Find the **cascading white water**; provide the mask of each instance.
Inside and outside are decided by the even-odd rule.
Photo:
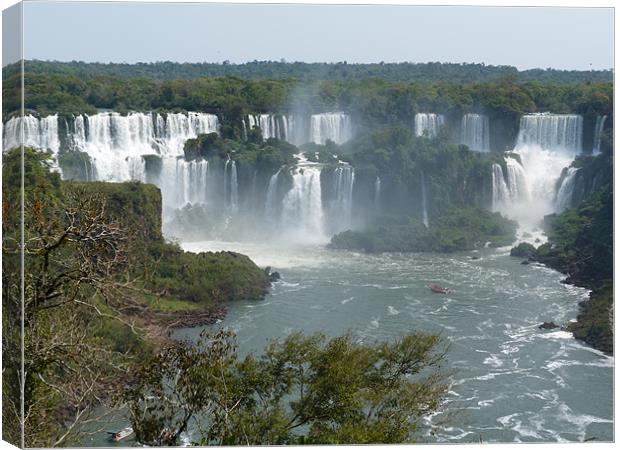
[[[374,188],[374,205],[376,210],[380,210],[381,185],[381,180],[379,176],[377,176],[375,181]]]
[[[353,189],[355,177],[355,172],[354,168],[348,165],[344,165],[337,167],[334,171],[334,188],[335,198],[331,205],[332,228],[330,232],[336,233],[347,230],[351,228],[351,218],[353,199]]]
[[[47,148],[56,153],[79,151],[87,154],[89,159],[84,159],[84,179],[117,182],[136,180],[154,183],[162,190],[164,221],[183,220],[174,211],[190,204],[208,206],[216,215],[222,211],[235,216],[240,207],[240,189],[237,162],[230,159],[222,165],[211,166],[205,159],[185,161],[183,149],[186,140],[203,133],[218,132],[217,116],[199,113],[178,114],[132,113],[124,116],[114,112],[104,112],[92,115],[79,115],[66,121],[66,135],[59,139],[57,115],[39,119],[28,115],[23,121],[27,144],[40,148]],[[282,169],[270,178],[265,201],[265,216],[286,235],[299,239],[322,242],[328,237],[325,231],[327,223],[333,233],[350,228],[355,174],[353,167],[344,164],[334,171],[334,184],[327,208],[323,208],[321,192],[321,165],[309,162],[300,153],[297,165],[290,174],[292,186],[281,201],[280,187],[284,181]],[[316,136],[318,140],[332,139],[337,142],[345,140],[351,135],[350,118],[343,113],[315,115]],[[4,144],[19,145],[22,120],[15,119],[5,125]],[[251,185],[242,188],[256,190],[258,181],[255,172]],[[250,199],[254,203],[257,197],[253,194]],[[245,217],[252,211],[244,211]],[[248,198],[247,191],[243,198]],[[64,147],[60,149],[61,140]]]
[[[576,155],[581,152],[582,146],[583,117],[579,115],[564,114],[536,113],[522,116],[517,141],[517,148],[521,148],[529,146],[537,146],[546,150],[559,151],[563,153],[571,153]]]
[[[433,113],[416,113],[414,120],[414,131],[416,136],[426,136],[430,138],[433,138],[437,136],[441,127],[445,124],[444,115]]]
[[[263,139],[276,138],[282,140],[289,141],[293,135],[293,130],[294,120],[292,116],[268,114],[259,114],[255,115],[249,115],[246,117],[247,123],[247,128],[244,120],[243,126],[247,140],[247,131],[250,130],[256,126],[260,127]]]
[[[510,198],[509,190],[506,184],[503,172],[501,165],[494,163],[492,166],[492,204],[491,209],[495,212],[501,210],[503,206],[507,204]]]
[[[488,152],[490,150],[489,137],[490,134],[489,121],[488,117],[484,115],[469,113],[462,116],[461,127],[460,143],[468,146],[472,150],[484,152]]]
[[[8,120],[3,129],[3,151],[7,151],[13,148],[20,147],[22,142],[22,123],[23,125],[23,132],[24,146],[42,150],[48,150],[55,154],[59,153],[60,143],[58,131],[58,115],[55,114],[39,119],[31,115],[27,115],[23,117],[15,117]]]
[[[172,156],[182,155],[185,142],[189,139],[194,138],[201,134],[217,133],[219,130],[219,122],[217,116],[212,114],[192,112],[188,112],[187,115],[182,113],[167,113],[165,119],[158,114],[156,120],[158,132],[157,138],[164,138],[164,144],[162,147],[161,153]]]
[[[422,217],[423,223],[427,229],[429,226],[429,222],[427,208],[426,187],[425,176],[423,171],[421,171],[421,181],[422,203]]]
[[[570,207],[571,207],[573,192],[576,176],[578,169],[574,167],[569,167],[563,180],[558,190],[555,205],[555,211],[559,213]]]
[[[597,116],[594,133],[593,144],[593,148],[592,152],[594,156],[600,154],[600,150],[602,134],[607,116],[603,115],[604,116]]]
[[[581,116],[573,115],[537,114],[524,116],[521,121],[515,152],[519,154],[523,165],[532,202],[537,203],[543,214],[553,211],[553,201],[555,194],[556,181],[560,176],[563,169],[568,166],[581,150],[582,129],[583,121]]]
[[[507,171],[506,176],[506,185],[508,192],[509,200],[513,202],[518,201],[526,201],[530,199],[529,189],[527,183],[527,178],[523,166],[515,159],[511,157],[505,157]]]
[[[236,213],[238,210],[238,180],[237,175],[236,162],[232,161],[231,165],[230,174],[230,197],[229,208],[232,213]]]
[[[323,214],[320,175],[322,169],[312,166],[300,166],[292,170],[292,186],[283,199],[281,222],[285,233],[293,239],[307,241],[324,241]]]
[[[514,151],[521,158],[521,165],[507,157],[508,181],[506,188],[507,197],[503,194],[498,171],[494,167],[493,210],[500,210],[508,216],[518,221],[522,231],[527,230],[530,235],[536,232],[540,221],[545,215],[556,211],[556,186],[563,169],[568,167],[581,150],[583,118],[578,115],[563,115],[544,113],[526,115],[521,118],[517,143]]]
[[[171,157],[162,159],[162,169],[158,179],[158,184],[161,188],[164,206],[172,209],[182,207],[189,203],[194,205],[198,204],[207,205],[208,193],[207,186],[209,170],[209,165],[207,161],[203,160],[186,161],[182,158],[176,158]]]
[[[74,119],[71,137],[73,149],[87,153],[90,157],[99,180],[110,181],[145,180],[145,166],[142,155],[158,155],[164,158],[172,158],[175,168],[177,157],[183,155],[183,146],[187,139],[194,138],[199,134],[217,132],[218,128],[217,117],[211,114],[189,112],[188,114],[172,113],[164,115],[147,113],[131,113],[125,116],[112,112],[85,116],[79,115]],[[186,190],[187,186],[181,184],[177,187],[182,191]],[[172,196],[176,198],[183,198],[182,194]]]
[[[269,181],[265,199],[265,216],[267,221],[273,224],[275,223],[279,212],[278,207],[278,186],[280,174],[282,169],[278,169],[278,171],[273,175],[271,177]]]
[[[331,140],[337,144],[341,144],[351,139],[352,135],[352,128],[350,116],[341,112],[335,112],[331,113],[313,114],[310,119],[310,141],[319,144],[325,144],[327,140]]]

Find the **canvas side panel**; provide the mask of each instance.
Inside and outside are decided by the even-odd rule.
[[[22,41],[23,37],[22,4],[20,3],[4,10],[2,15],[3,25],[3,75],[2,118],[3,133],[2,222],[3,229],[2,282],[2,350],[3,354],[2,389],[2,439],[12,444],[20,447],[24,445],[22,434],[22,347],[22,256],[21,252],[22,232],[22,128]]]

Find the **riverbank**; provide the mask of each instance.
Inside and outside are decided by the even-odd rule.
[[[590,290],[589,299],[580,303],[580,312],[575,323],[569,324],[566,329],[573,333],[574,337],[608,354],[613,354],[613,194],[612,185],[608,184],[594,193],[578,207],[569,209],[560,214],[553,214],[545,217],[544,225],[549,241],[537,248],[523,243],[513,250],[514,256],[526,257],[530,260],[541,263],[566,275],[565,283],[585,288]]]

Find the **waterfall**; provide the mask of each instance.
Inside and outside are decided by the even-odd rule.
[[[422,204],[422,220],[425,227],[427,228],[429,227],[429,223],[427,209],[426,185],[425,180],[425,176],[423,171],[421,171],[421,182]]]
[[[156,155],[166,158],[173,158],[175,166],[177,157],[183,155],[183,147],[187,139],[194,138],[200,134],[218,132],[218,121],[216,115],[192,112],[187,114],[177,113],[162,114],[142,113],[130,113],[124,117],[115,111],[85,116],[77,116],[73,122],[73,130],[69,139],[74,149],[85,152],[90,156],[99,180],[108,181],[125,181],[133,179],[145,180],[144,163],[138,161],[145,155]]]
[[[594,156],[600,154],[600,150],[602,134],[607,116],[603,115],[604,116],[597,116],[594,133],[593,148],[592,152]]]
[[[280,140],[289,141],[292,137],[293,133],[292,128],[294,122],[292,117],[284,115],[262,114],[256,115],[248,115],[246,118],[248,125],[246,129],[245,122],[242,122],[245,135],[245,139],[247,139],[247,130],[250,130],[256,126],[260,127],[263,139],[276,138]]]
[[[75,117],[73,121],[73,132],[69,133],[68,137],[71,143],[71,150],[78,151],[86,146],[86,128],[84,116],[80,115]]]
[[[236,162],[232,161],[231,165],[230,178],[230,209],[232,213],[236,213],[238,210],[238,182],[237,175]]]
[[[517,142],[517,148],[528,146],[537,146],[545,150],[559,151],[566,153],[577,154],[581,152],[582,144],[583,117],[579,115],[565,115],[545,113],[522,115]]]
[[[58,115],[56,114],[39,119],[31,115],[20,117],[14,117],[7,121],[3,128],[3,151],[7,151],[13,148],[20,147],[22,142],[22,124],[23,126],[23,142],[25,147],[30,147],[41,150],[50,150],[54,155],[58,153],[60,146],[60,141],[58,131]]]
[[[377,211],[380,210],[380,205],[381,185],[381,180],[379,176],[377,176],[375,181],[374,188],[374,204]]]
[[[506,184],[502,168],[499,164],[495,163],[492,166],[492,211],[499,211],[507,202],[510,197],[508,188]]]
[[[298,239],[309,240],[319,240],[323,238],[323,213],[321,195],[320,169],[311,166],[293,168],[292,179],[292,187],[286,194],[283,200],[282,207],[282,224],[287,232]]]
[[[310,119],[310,141],[319,144],[325,144],[328,139],[338,144],[342,144],[352,138],[352,130],[350,116],[341,112],[335,112],[333,113],[324,113],[312,115]]]
[[[515,159],[510,157],[505,158],[507,170],[506,179],[506,185],[508,192],[508,197],[511,201],[528,200],[530,199],[529,189],[527,183],[527,177],[522,165]]]
[[[334,171],[333,184],[333,190],[335,197],[331,204],[330,213],[333,229],[329,231],[335,233],[347,230],[351,228],[351,220],[353,188],[355,176],[355,172],[354,168],[348,165],[338,166]]]
[[[426,136],[430,138],[435,138],[438,134],[439,130],[445,123],[443,115],[432,113],[416,113],[414,121],[414,128],[416,136]]]
[[[553,202],[556,196],[556,184],[564,168],[569,166],[574,158],[581,150],[582,129],[583,121],[581,116],[575,115],[560,115],[544,113],[522,116],[515,151],[521,158],[530,195],[529,205],[523,205],[525,210],[531,211],[536,210],[538,215],[548,214],[554,210]]]
[[[279,169],[269,180],[265,203],[265,216],[267,221],[271,223],[275,223],[275,219],[278,215],[278,208],[277,204],[278,198],[278,185],[281,169]]]
[[[136,113],[123,116],[117,113],[102,113],[85,117],[81,120],[75,119],[74,124],[75,131],[74,140],[77,150],[87,153],[90,157],[99,180],[109,181],[145,180],[145,173],[141,155],[150,154],[157,154],[153,145],[153,123],[150,114]],[[84,127],[83,119],[87,127]]]
[[[229,158],[225,161],[224,168],[224,174],[223,178],[224,192],[224,197],[223,195],[225,205],[227,209],[230,209],[230,191],[229,172],[230,158],[228,157]]]
[[[521,163],[510,157],[506,158],[507,174],[503,174],[500,166],[493,165],[492,209],[496,211],[500,210],[509,217],[518,221],[522,231],[526,230],[531,235],[540,233],[539,226],[540,220],[546,215],[555,211],[557,202],[556,187],[563,170],[568,167],[581,150],[583,119],[578,115],[564,115],[544,113],[526,115],[521,118],[519,131],[514,152],[520,159]],[[540,239],[545,239],[541,234]]]
[[[187,115],[182,113],[168,113],[164,119],[158,114],[156,120],[158,127],[158,133],[157,137],[166,141],[162,147],[162,153],[173,156],[182,155],[185,142],[189,139],[194,138],[201,134],[217,133],[219,130],[219,123],[216,115],[203,113],[192,112],[188,112]]]
[[[569,167],[563,179],[557,194],[555,205],[555,211],[559,213],[566,209],[571,207],[574,187],[575,183],[576,176],[578,169],[574,167]]]
[[[463,115],[461,122],[461,130],[460,143],[468,146],[472,150],[487,152],[490,150],[489,139],[490,130],[488,117],[483,115],[470,113]]]
[[[247,141],[248,137],[246,124],[244,119],[243,121],[242,119],[241,123],[242,127],[242,139],[245,141]]]
[[[207,187],[209,172],[209,163],[205,160],[186,161],[180,157],[162,158],[162,168],[160,174],[156,179],[156,183],[161,189],[163,204],[165,208],[177,209],[189,204],[195,205],[199,204],[206,205],[208,201],[208,191]]]
[[[218,132],[218,121],[216,115],[192,112],[185,114],[158,114],[134,112],[124,116],[114,112],[105,112],[92,115],[79,115],[68,121],[65,139],[66,147],[61,151],[79,151],[87,153],[92,164],[86,174],[88,179],[93,180],[118,182],[132,180],[146,181],[146,163],[143,156],[153,155],[161,158],[162,165],[161,172],[154,180],[161,189],[165,207],[177,207],[189,203],[205,203],[207,161],[187,162],[182,159],[184,142],[202,133]],[[55,155],[61,150],[57,114],[38,119],[31,115],[22,118],[14,118],[5,123],[4,150],[20,145],[20,124],[24,124],[25,145],[41,149],[50,149]]]

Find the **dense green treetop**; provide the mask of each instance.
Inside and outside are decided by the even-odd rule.
[[[197,344],[176,344],[165,349],[133,373],[132,381],[121,399],[128,407],[138,443],[150,446],[179,446],[181,434],[189,430],[200,430],[190,435],[194,445],[366,444],[410,443],[416,441],[423,417],[440,409],[448,388],[447,378],[442,366],[446,349],[439,337],[418,332],[408,334],[393,342],[361,343],[350,334],[329,339],[322,334],[308,335],[293,333],[283,339],[270,342],[262,355],[239,356],[234,333],[224,330],[214,334],[203,332]]]

